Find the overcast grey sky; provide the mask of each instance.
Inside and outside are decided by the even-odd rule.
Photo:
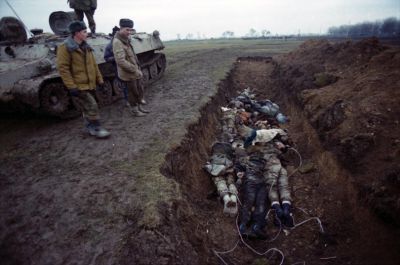
[[[109,33],[114,25],[118,24],[119,18],[126,17],[134,20],[137,31],[151,32],[156,29],[160,30],[162,39],[167,40],[176,38],[178,33],[182,38],[191,33],[195,37],[220,37],[225,30],[233,31],[236,36],[245,36],[252,27],[258,32],[264,29],[268,30],[273,34],[321,33],[325,33],[330,26],[336,26],[344,24],[353,24],[365,21],[373,21],[390,17],[400,18],[400,0],[98,0],[98,8],[95,15],[98,32]],[[71,11],[66,0],[8,0],[29,28],[42,28],[46,31],[50,31],[48,17],[52,11]],[[14,16],[4,0],[0,0],[0,16]]]

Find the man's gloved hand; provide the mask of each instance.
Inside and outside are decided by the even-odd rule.
[[[71,88],[73,89],[69,89],[69,92],[70,96],[78,97],[80,93],[79,89],[75,88]]]

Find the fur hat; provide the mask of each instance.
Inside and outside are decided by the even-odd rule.
[[[121,19],[120,18],[119,25],[121,28],[123,27],[128,28],[133,28],[134,24],[134,22],[132,20],[125,18]]]
[[[69,31],[73,34],[74,33],[87,29],[86,24],[82,21],[75,21],[71,22],[68,26]]]

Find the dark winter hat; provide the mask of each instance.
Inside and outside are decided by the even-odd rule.
[[[125,18],[121,19],[120,18],[119,25],[120,27],[131,28],[133,28],[134,24],[134,22],[132,20]]]
[[[69,24],[68,28],[70,32],[70,33],[74,33],[87,29],[86,24],[82,21],[74,21]]]

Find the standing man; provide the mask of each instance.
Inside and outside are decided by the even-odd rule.
[[[120,19],[119,25],[121,29],[116,33],[112,44],[115,61],[117,65],[118,76],[122,81],[122,85],[128,87],[128,100],[131,106],[130,110],[134,115],[140,117],[150,112],[143,108],[143,85],[141,81],[143,74],[140,67],[138,59],[134,51],[130,41],[130,36],[134,31],[133,26],[134,24],[132,20],[128,19]]]
[[[93,53],[93,49],[86,43],[87,35],[87,28],[84,22],[80,21],[75,21],[69,24],[69,30],[71,34],[57,49],[57,67],[64,84],[67,88],[72,99],[77,108],[83,110],[83,115],[88,133],[99,138],[106,138],[111,134],[101,126],[99,120],[99,111],[97,103],[92,93],[94,92],[97,84],[102,88],[104,83]]]
[[[113,45],[112,45],[114,38],[115,34],[119,31],[119,29],[116,25],[112,30],[111,34],[108,35],[112,37],[112,38],[110,42],[107,45],[104,52],[104,56],[103,57],[105,61],[110,63],[113,65],[115,73],[115,77],[118,83],[118,86],[122,89],[124,97],[124,105],[127,107],[131,107],[131,106],[128,100],[128,90],[126,84],[121,84],[121,81],[118,76],[117,67],[114,56],[113,49]]]
[[[85,15],[88,21],[90,30],[91,30],[91,36],[96,38],[95,34],[96,30],[96,25],[94,19],[94,15],[95,11],[97,8],[97,0],[67,0],[68,3],[69,1],[70,8],[74,9],[76,15],[76,19],[80,21],[83,21],[84,15]]]

